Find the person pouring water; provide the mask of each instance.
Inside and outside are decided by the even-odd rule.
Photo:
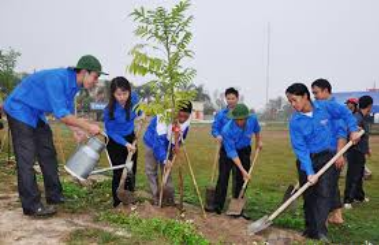
[[[105,74],[98,59],[91,55],[82,56],[75,67],[42,70],[24,78],[6,100],[4,104],[4,110],[7,116],[12,137],[17,166],[18,184],[18,190],[24,215],[39,217],[53,216],[56,212],[55,206],[44,206],[41,201],[41,196],[37,184],[33,166],[36,158],[41,168],[44,180],[46,199],[47,204],[56,205],[65,201],[62,191],[62,187],[58,175],[58,164],[53,140],[52,131],[44,114],[52,114],[71,129],[77,141],[81,141],[87,135],[98,135],[102,129],[97,125],[80,118],[74,117],[74,97],[81,88],[90,89],[97,85],[99,75]]]

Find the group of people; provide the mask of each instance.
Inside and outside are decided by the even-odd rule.
[[[358,99],[349,99],[346,106],[339,104],[334,100],[330,83],[324,79],[317,79],[311,86],[315,100],[311,99],[310,93],[306,85],[299,83],[292,84],[285,92],[286,96],[294,111],[289,123],[289,131],[292,147],[297,159],[296,163],[300,185],[310,182],[312,186],[304,194],[305,236],[314,239],[327,240],[327,223],[344,223],[341,208],[352,208],[352,203],[368,201],[363,190],[363,179],[366,155],[370,154],[368,139],[369,129],[367,120],[373,104],[373,99],[369,96],[364,96]],[[76,139],[81,142],[87,135],[97,135],[103,130],[96,124],[74,116],[74,97],[81,88],[89,89],[96,86],[99,76],[104,73],[99,60],[90,54],[82,57],[74,67],[40,71],[26,77],[8,97],[4,104],[4,110],[7,116],[13,140],[13,144],[18,170],[18,189],[24,214],[34,216],[50,216],[56,213],[54,205],[48,206],[42,204],[33,167],[35,160],[40,164],[44,180],[47,204],[59,204],[65,201],[59,179],[57,159],[52,137],[52,132],[45,117],[45,113],[51,113],[72,130]],[[261,129],[257,118],[245,104],[239,103],[239,92],[233,88],[228,88],[225,92],[227,107],[216,114],[212,125],[211,134],[219,146],[219,171],[213,208],[206,211],[222,214],[226,198],[230,173],[232,173],[233,197],[237,198],[244,182],[250,178],[248,173],[253,140],[255,151],[262,149]],[[109,102],[104,111],[104,126],[109,139],[107,147],[112,165],[124,164],[129,153],[133,153],[133,174],[129,176],[125,182],[125,189],[131,192],[135,191],[135,176],[137,169],[136,123],[140,124],[144,119],[144,114],[136,109],[139,99],[126,77],[117,77],[111,80]],[[186,101],[177,113],[173,124],[168,124],[158,115],[151,119],[143,138],[145,149],[145,171],[151,192],[153,205],[158,205],[160,193],[159,182],[159,170],[172,167],[174,156],[188,133],[192,109],[192,102]],[[348,165],[346,185],[343,202],[342,202],[338,185],[339,176],[345,161],[344,157],[340,157],[331,168],[319,178],[315,175],[336,153],[343,148],[349,139],[355,144],[346,154]],[[116,196],[122,174],[122,169],[114,170],[112,182],[113,206],[117,207],[122,201]],[[168,176],[165,191],[164,202],[169,205],[174,204],[174,188],[171,177]],[[358,132],[362,128],[365,133],[361,140]],[[242,217],[249,218],[243,211]]]

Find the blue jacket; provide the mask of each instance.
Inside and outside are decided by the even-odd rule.
[[[343,121],[351,132],[358,131],[356,121],[351,112],[345,106],[341,105],[334,101],[314,101],[313,106],[312,117],[299,112],[294,113],[290,121],[289,128],[291,141],[293,149],[297,157],[301,164],[301,168],[308,175],[314,174],[310,153],[318,153],[327,150],[332,150],[332,144],[333,138],[336,138],[332,131],[332,126],[331,121],[335,120],[342,119]]]
[[[244,128],[241,128],[236,124],[235,120],[230,120],[224,127],[222,131],[223,145],[227,154],[228,158],[234,159],[238,156],[237,150],[244,148],[248,146],[251,146],[252,142],[252,138],[253,134],[259,133],[261,129],[256,116],[252,115],[248,117]]]
[[[58,119],[74,113],[74,98],[76,94],[80,89],[77,83],[75,71],[69,68],[66,69],[62,68],[60,69],[54,69],[39,71],[23,79],[20,83],[7,98],[4,104],[4,111],[12,117],[34,128],[36,128],[38,120],[40,119],[46,122],[45,113],[51,113]]]
[[[337,151],[338,144],[338,140],[341,139],[346,139],[348,138],[347,127],[343,120],[339,119],[335,120],[331,120],[331,124],[332,132],[333,136],[331,140],[331,149],[335,151]],[[335,97],[332,97],[328,100],[330,101],[337,102],[335,99]]]
[[[230,110],[227,108],[219,111],[215,116],[214,121],[212,125],[212,128],[211,133],[213,137],[216,137],[221,135],[223,127],[231,120],[227,117],[227,115]]]
[[[171,138],[172,124],[168,125],[161,121],[160,123],[159,116],[155,116],[151,121],[145,133],[144,137],[144,141],[145,145],[152,149],[155,157],[159,163],[163,164],[166,159],[169,142],[170,136]],[[180,125],[183,135],[184,140],[188,133],[190,122],[190,118],[186,122]],[[172,142],[172,147],[173,147],[175,142]]]
[[[109,109],[107,106],[104,110],[104,123],[106,132],[109,137],[119,144],[124,146],[128,143],[133,143],[125,141],[125,137],[133,133],[134,131],[134,121],[141,112],[136,112],[135,107],[138,102],[138,95],[134,92],[132,92],[131,103],[131,108],[129,117],[129,121],[126,117],[126,113],[124,108],[118,103],[115,104],[114,115],[113,119],[110,118],[109,113]]]

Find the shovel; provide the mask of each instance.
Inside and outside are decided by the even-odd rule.
[[[171,163],[171,167],[169,168],[166,167],[166,165],[164,166],[163,173],[162,181],[160,191],[159,206],[162,207],[163,198],[165,190],[165,187],[168,180],[169,176],[171,172],[171,170],[174,164],[176,159],[176,155],[174,153]]]
[[[217,170],[217,164],[219,160],[219,156],[221,147],[221,144],[217,144],[216,152],[215,154],[212,172],[211,181],[210,185],[206,188],[205,198],[206,196],[205,205],[205,210],[209,211],[214,210],[214,206],[215,190],[215,185],[214,181]]]
[[[300,185],[299,181],[295,184],[297,185],[289,185],[283,197],[282,203],[284,203],[299,189]],[[296,207],[295,203],[294,201],[291,205],[291,207]]]
[[[229,205],[229,207],[226,213],[227,215],[232,216],[240,216],[243,210],[246,203],[246,199],[244,196],[244,195],[246,191],[249,180],[245,180],[242,188],[237,199],[235,198],[232,199]],[[252,163],[248,173],[249,177],[251,176],[253,169],[259,155],[260,150],[258,149],[257,149],[254,155],[254,160],[253,158]]]
[[[274,219],[280,215],[285,209],[301,195],[311,186],[311,182],[307,182],[297,191],[284,203],[273,213],[269,216],[265,216],[249,225],[248,228],[248,232],[251,236],[267,228],[272,224]],[[322,175],[334,164],[336,160],[342,156],[353,144],[353,142],[351,141],[343,147],[335,156],[316,173],[316,175],[318,178]],[[360,130],[359,134],[361,137],[364,133],[364,130]]]
[[[123,170],[119,185],[116,191],[117,196],[121,201],[122,203],[126,205],[130,204],[134,202],[133,194],[131,191],[125,190],[125,183],[129,172],[132,176],[134,179],[133,171],[132,171],[134,163],[132,160],[132,158],[134,154],[134,152],[129,152],[125,163],[125,167]],[[136,139],[132,142],[133,146],[136,146],[140,133],[142,130],[143,125],[144,124],[140,123],[136,135]]]

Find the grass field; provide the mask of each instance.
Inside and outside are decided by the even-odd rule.
[[[288,133],[282,126],[269,126],[263,128],[263,137],[264,147],[253,174],[251,184],[247,191],[248,200],[247,211],[254,220],[275,210],[278,206],[288,185],[296,183],[297,177],[295,169],[295,159],[289,144]],[[333,242],[340,244],[363,244],[367,241],[379,245],[379,180],[378,176],[379,172],[379,136],[372,136],[371,143],[373,155],[368,161],[368,165],[373,172],[373,178],[365,183],[366,192],[371,201],[367,204],[357,205],[352,210],[344,211],[345,224],[338,227],[329,227],[329,235]],[[210,180],[211,170],[216,147],[209,133],[209,125],[192,125],[187,144],[188,149],[198,183],[203,193]],[[71,212],[91,210],[101,214],[100,216],[106,219],[104,215],[108,212],[111,202],[109,181],[100,184],[94,189],[90,191],[81,189],[67,180],[64,183],[66,196],[77,199],[77,203],[65,205],[65,209]],[[274,223],[277,226],[301,231],[303,227],[302,200],[299,200],[296,209],[290,210],[278,218]],[[80,239],[95,239],[94,236],[100,236],[96,241],[101,244],[117,244],[118,239],[109,234],[92,231],[72,234],[70,243],[77,244]],[[144,148],[140,141],[139,150],[137,184],[139,189],[147,190],[146,180],[144,172]],[[185,167],[185,192],[184,201],[198,205],[197,196],[192,184],[188,170]],[[65,127],[61,126],[63,149],[66,159],[74,150],[76,145]],[[152,230],[150,234],[157,233],[156,239],[161,239],[161,244],[165,243],[169,244],[173,243],[180,244],[182,240],[178,243],[177,237],[168,238],[163,231]],[[192,229],[187,237],[196,241],[202,241]],[[184,233],[189,231],[180,224],[166,224],[170,226],[181,227]],[[142,227],[133,231],[142,236],[145,232]],[[341,178],[340,183],[342,193],[344,189],[345,179]],[[175,167],[173,171],[174,179],[177,183],[178,175]],[[101,163],[102,167],[108,165],[104,156]],[[148,235],[142,243],[151,243]],[[0,174],[3,179],[12,172]],[[125,222],[117,225],[127,225],[130,220],[125,220]],[[146,222],[139,221],[141,225],[148,226]],[[58,155],[62,158],[59,148],[57,144]],[[185,164],[182,157],[178,163]],[[55,133],[57,125],[53,126]],[[59,138],[55,136],[56,144]],[[112,218],[107,220],[112,223]],[[179,231],[178,236],[183,233]]]

